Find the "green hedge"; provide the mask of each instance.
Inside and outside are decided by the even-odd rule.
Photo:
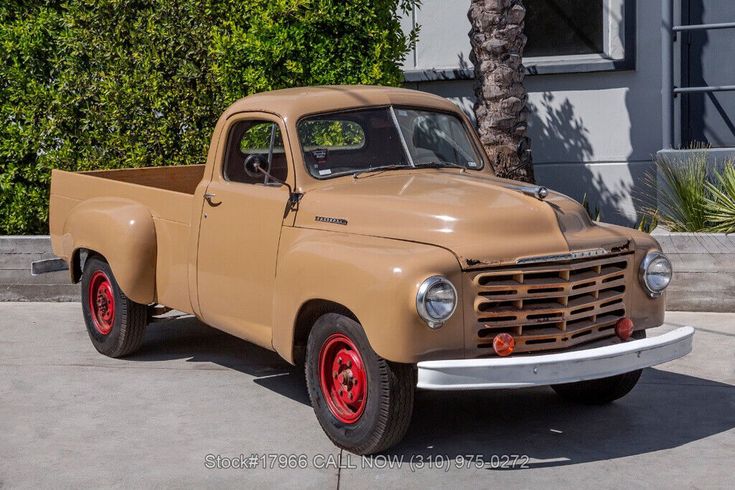
[[[49,174],[52,168],[75,170],[198,163],[205,159],[211,131],[221,111],[233,101],[250,93],[292,86],[327,84],[369,84],[398,85],[401,81],[400,64],[414,36],[403,35],[396,11],[410,9],[418,0],[102,0],[3,0],[0,6],[0,234],[46,233]]]

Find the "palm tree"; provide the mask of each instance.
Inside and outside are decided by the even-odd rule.
[[[470,58],[475,68],[475,90],[476,102],[474,108],[482,143],[498,176],[531,182],[535,182],[530,149],[530,141],[527,135],[527,93],[523,83],[525,71],[522,62],[523,50],[525,46],[524,21],[526,10],[521,0],[471,0],[468,16],[472,27],[469,34],[472,48]]]

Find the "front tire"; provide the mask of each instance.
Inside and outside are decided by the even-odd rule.
[[[370,454],[382,451],[399,442],[404,436],[410,424],[413,407],[416,380],[412,365],[393,363],[381,358],[373,351],[361,326],[355,321],[343,315],[331,313],[321,316],[315,323],[308,338],[305,370],[307,386],[313,409],[320,424],[327,435],[336,445],[357,454]]]
[[[83,315],[90,339],[97,351],[107,356],[115,358],[127,355],[135,351],[141,346],[147,321],[148,307],[131,300],[123,293],[116,280],[108,263],[98,256],[92,256],[85,263],[81,284]]]
[[[628,394],[636,385],[642,373],[641,369],[609,377],[578,382],[556,385],[551,386],[557,394],[566,399],[573,402],[588,405],[602,405],[610,403]],[[646,338],[646,333],[644,329],[633,333],[633,339],[639,339]]]

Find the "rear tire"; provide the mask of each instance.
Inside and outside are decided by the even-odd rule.
[[[318,421],[329,438],[338,446],[357,454],[370,454],[382,451],[399,442],[404,436],[410,424],[412,414],[416,381],[414,369],[411,365],[393,363],[381,358],[373,351],[361,326],[356,321],[337,313],[329,313],[320,317],[315,323],[308,338],[305,368],[305,375],[310,399]]]
[[[97,351],[107,356],[115,358],[127,355],[135,351],[141,346],[148,316],[148,307],[130,300],[122,291],[117,282],[108,263],[98,256],[92,256],[85,262],[81,283],[83,315],[90,339]]]
[[[573,402],[588,405],[602,405],[610,403],[628,394],[636,385],[642,373],[641,369],[609,377],[597,379],[551,386],[557,394],[566,399]],[[646,333],[644,329],[633,333],[633,339],[639,339],[646,338]]]

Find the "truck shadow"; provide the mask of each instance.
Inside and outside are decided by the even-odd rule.
[[[143,345],[140,350],[125,360],[140,362],[149,362],[184,359],[191,363],[201,363],[202,369],[206,369],[209,364],[237,371],[254,377],[253,382],[295,401],[311,406],[306,390],[303,369],[290,365],[275,353],[205,325],[193,317],[189,315],[152,323],[147,327]]]
[[[426,461],[431,457],[473,455],[493,464],[495,469],[521,469],[519,458],[514,468],[503,455],[524,455],[531,459],[524,467],[534,468],[574,464],[633,456],[673,448],[730,430],[735,427],[735,386],[650,368],[645,370],[637,387],[625,398],[605,406],[582,406],[564,401],[548,387],[520,390],[505,390],[482,392],[418,392],[412,424],[404,441],[389,453],[408,457],[422,455]]]
[[[470,456],[491,463],[507,463],[505,455],[525,455],[532,459],[524,467],[533,468],[567,465],[633,456],[677,447],[735,428],[735,386],[652,368],[644,371],[638,386],[624,399],[606,406],[581,406],[564,401],[549,388],[476,392],[417,392],[412,423],[403,442],[386,453],[388,457],[403,457],[404,462],[421,455],[426,462],[431,458]],[[126,358],[132,362],[149,362],[179,359],[202,364],[201,369],[223,368],[234,370],[254,377],[253,382],[281,396],[309,406],[302,369],[289,365],[274,353],[206,326],[190,316],[150,325],[143,347],[136,355]],[[508,464],[503,469],[522,469]]]

